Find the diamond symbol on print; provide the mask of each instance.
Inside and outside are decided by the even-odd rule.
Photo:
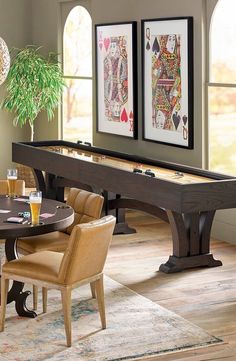
[[[104,41],[103,41],[106,51],[108,50],[110,43],[110,38],[104,38]]]
[[[123,108],[123,110],[121,114],[121,121],[123,122],[127,122],[128,120],[128,116],[125,108]]]
[[[133,113],[134,112],[130,111],[129,118],[130,123],[130,127],[129,131],[133,131]]]
[[[101,51],[103,46],[102,32],[99,32],[99,47]]]

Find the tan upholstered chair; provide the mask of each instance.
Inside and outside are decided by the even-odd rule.
[[[71,292],[72,288],[88,283],[92,283],[95,289],[102,326],[103,330],[106,326],[103,281],[103,270],[108,250],[111,240],[115,224],[115,217],[111,216],[107,216],[98,220],[86,224],[82,224],[75,226],[70,236],[68,246],[64,254],[50,251],[44,251],[21,257],[20,259],[11,261],[3,265],[2,271],[1,288],[1,302],[0,331],[4,331],[7,295],[9,284],[9,280],[13,280],[35,284],[43,287],[43,309],[46,313],[46,301],[45,292],[47,288],[59,289],[61,293],[65,327],[67,342],[67,346],[71,346]]]
[[[15,191],[16,195],[25,195],[25,181],[23,180],[17,180],[16,182],[16,186]],[[0,195],[7,195],[8,193],[8,181],[6,180],[0,180]]]
[[[25,181],[23,180],[17,180],[16,182],[16,186],[15,193],[18,195],[25,195]],[[8,182],[9,181],[0,179],[0,195],[7,195],[8,193]],[[1,256],[6,252],[1,252],[1,248],[0,251],[0,275],[1,273],[1,265],[2,261],[4,258],[4,256]],[[0,239],[0,248],[4,246],[1,246],[1,245],[5,243],[5,239]]]
[[[64,252],[67,248],[70,235],[75,225],[89,222],[100,218],[103,204],[104,198],[100,195],[83,190],[75,188],[71,188],[68,195],[67,199],[66,204],[70,206],[74,209],[75,215],[73,224],[63,231],[57,231],[46,234],[41,235],[22,238],[17,240],[17,246],[18,252],[24,255],[46,250],[49,251]],[[33,305],[34,309],[37,309],[37,295],[38,291],[37,287],[33,287]]]

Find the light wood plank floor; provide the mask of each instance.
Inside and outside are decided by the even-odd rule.
[[[157,271],[161,263],[165,262],[172,251],[171,235],[169,225],[147,214],[128,211],[127,216],[128,224],[137,230],[137,234],[114,236],[105,268],[105,273],[112,278],[156,303],[178,314],[202,328],[211,334],[224,340],[224,344],[200,349],[155,357],[149,360],[180,360],[184,361],[225,360],[236,360],[236,246],[221,241],[211,240],[211,250],[216,259],[222,260],[224,266],[213,268],[200,268],[173,274],[165,274]]]

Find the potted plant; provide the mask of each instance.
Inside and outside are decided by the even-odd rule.
[[[45,58],[40,52],[41,47],[28,46],[22,49],[11,49],[11,66],[6,81],[6,96],[1,103],[0,107],[14,113],[15,115],[13,122],[14,125],[22,126],[28,123],[31,130],[31,136],[30,140],[34,141],[34,124],[38,114],[42,111],[46,111],[47,117],[49,121],[53,118],[54,112],[58,105],[62,94],[64,83],[61,69],[57,58],[57,54],[51,52]],[[35,186],[34,178],[30,169],[24,166],[18,166],[19,177],[26,181],[26,186],[31,187]]]
[[[46,111],[48,120],[53,118],[55,108],[57,107],[63,90],[64,83],[61,69],[57,59],[57,54],[50,52],[46,58],[39,52],[40,48],[33,46],[27,46],[26,48],[20,49],[12,49],[11,54],[12,61],[6,81],[7,94],[1,105],[2,108],[15,113],[13,124],[23,126],[28,122],[31,129],[31,141],[34,141],[34,122],[38,115],[42,110]]]

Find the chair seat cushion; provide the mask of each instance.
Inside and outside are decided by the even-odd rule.
[[[53,232],[45,234],[17,239],[17,247],[19,251],[23,251],[23,253],[33,253],[42,251],[47,250],[57,252],[64,252],[68,245],[69,237],[70,236],[66,233],[58,231]]]
[[[45,281],[47,282],[58,283],[58,276],[61,262],[64,254],[63,253],[48,251],[44,251],[24,256],[19,259],[14,260],[4,264],[2,268],[2,272],[4,272],[32,279]]]

